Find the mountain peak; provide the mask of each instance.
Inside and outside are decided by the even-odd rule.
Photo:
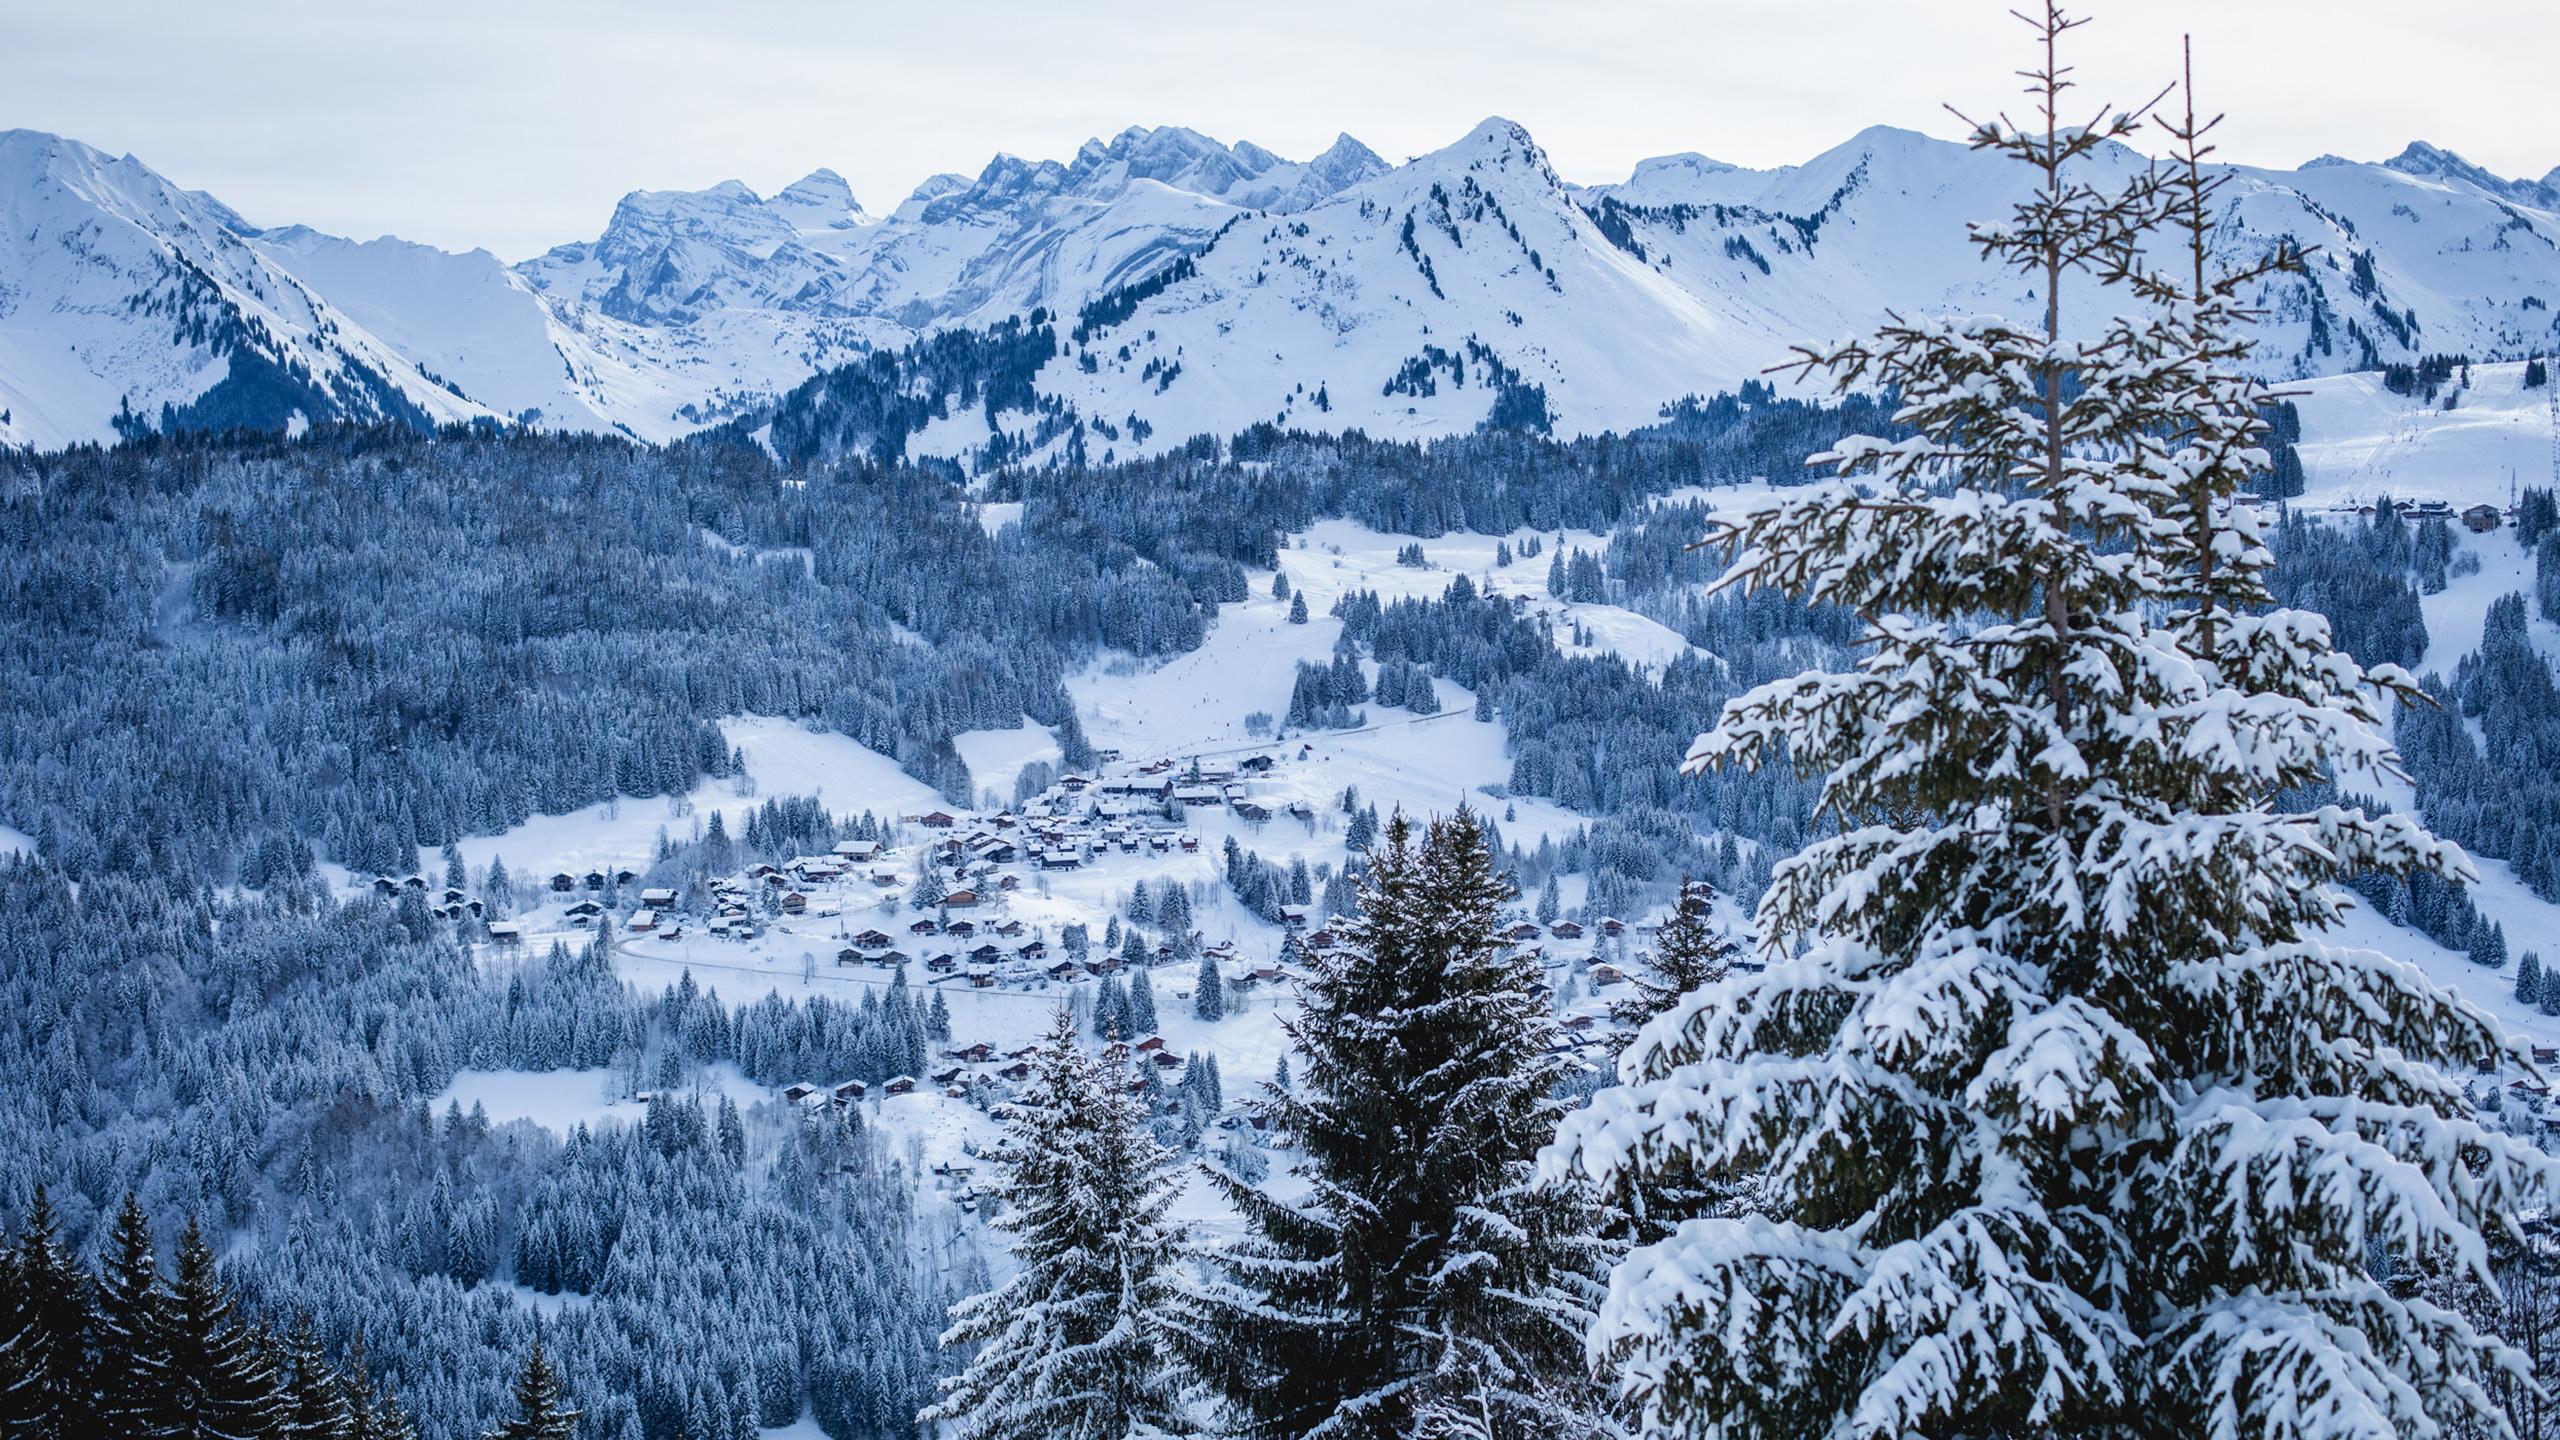
[[[2474,164],[2457,153],[2422,140],[2413,140],[2397,155],[2381,162],[2382,167],[2418,177],[2462,182],[2499,197],[2545,207],[2560,206],[2560,189],[2553,185],[2551,176],[2542,181],[2506,179]]]
[[[833,169],[822,167],[780,191],[769,204],[800,230],[845,229],[858,224],[863,214],[846,181]]]
[[[1340,132],[1330,146],[1309,163],[1310,170],[1325,176],[1349,176],[1340,183],[1347,185],[1383,172],[1391,167],[1371,149],[1346,132]]]

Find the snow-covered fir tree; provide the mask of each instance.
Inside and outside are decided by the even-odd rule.
[[[136,1195],[128,1192],[114,1221],[100,1266],[91,1377],[98,1421],[105,1432],[133,1435],[150,1434],[155,1423],[155,1408],[169,1387],[165,1328],[156,1249],[148,1220]]]
[[[1193,1012],[1196,1019],[1213,1022],[1223,1018],[1225,1011],[1225,998],[1222,979],[1215,956],[1204,953],[1199,962],[1195,983]]]
[[[1287,1030],[1303,1063],[1295,1089],[1276,1084],[1254,1103],[1307,1156],[1308,1196],[1284,1203],[1234,1176],[1210,1170],[1253,1229],[1250,1238],[1211,1257],[1212,1278],[1189,1296],[1185,1344],[1197,1372],[1223,1391],[1240,1436],[1573,1436],[1609,1433],[1599,1391],[1588,1377],[1582,1342],[1605,1260],[1585,1195],[1531,1184],[1531,1160],[1554,1124],[1563,1061],[1550,1049],[1556,1022],[1534,990],[1539,972],[1496,934],[1512,890],[1497,873],[1483,826],[1464,808],[1420,836],[1400,813],[1388,823],[1361,890],[1361,915],[1343,923],[1345,946],[1316,959]]]
[[[1012,1234],[1016,1273],[1006,1283],[957,1304],[943,1345],[977,1347],[965,1371],[943,1381],[941,1398],[921,1416],[958,1440],[1125,1440],[1135,1435],[1184,1431],[1178,1374],[1169,1364],[1176,1264],[1185,1242],[1166,1215],[1177,1188],[1169,1155],[1148,1130],[1146,1103],[1131,1093],[1129,1049],[1114,1042],[1097,1061],[1079,1047],[1074,1022],[1061,1012],[1033,1062],[1033,1075],[1020,1101],[1005,1107],[1006,1135],[991,1157],[997,1172],[992,1186],[1005,1207],[994,1223]]]
[[[1781,750],[1823,782],[1833,832],[1777,866],[1755,916],[1768,969],[1709,986],[1645,1027],[1611,1089],[1564,1126],[1545,1168],[1612,1180],[1673,1165],[1766,1187],[1767,1214],[1690,1220],[1621,1263],[1594,1342],[1618,1363],[1649,1434],[1687,1436],[2138,1435],[2303,1440],[2499,1432],[2487,1386],[2507,1354],[2463,1317],[2378,1282],[2374,1257],[2493,1283],[2483,1239],[2550,1195],[2549,1163],[2476,1119],[2450,1070],[2509,1058],[2499,1027],[2404,964],[2328,942],[2350,872],[2465,876],[2467,861],[2407,816],[2282,803],[2333,775],[2390,773],[2381,705],[2412,682],[2336,651],[2319,616],[2269,608],[2259,522],[2229,502],[2263,466],[2264,389],[2242,377],[2247,297],[2281,254],[2240,275],[2208,269],[2214,186],[2190,105],[2175,164],[2114,187],[2134,117],[2066,109],[2065,16],[2041,8],[2031,127],[1980,125],[1974,143],[2018,160],[2034,185],[2010,217],[1975,230],[1983,254],[2041,292],[2043,323],[1911,318],[1807,362],[1842,386],[1898,393],[1907,439],[1853,439],[1816,458],[1852,478],[1731,517],[1732,584],[1776,588],[1856,613],[1871,647],[1856,670],[1783,679],[1733,701],[1690,753],[1693,768],[1760,762]],[[2062,325],[2079,312],[2119,316],[2078,334]]]
[[[1133,1041],[1154,1034],[1159,1027],[1149,968],[1142,965],[1135,969],[1130,978],[1123,1011],[1123,1016],[1128,1038]]]
[[[90,1281],[60,1242],[57,1218],[43,1185],[37,1186],[15,1249],[0,1264],[0,1319],[7,1327],[0,1339],[0,1433],[49,1440],[68,1440],[94,1412],[87,1350],[93,1318],[89,1297]]]
[[[159,1302],[160,1330],[166,1350],[163,1381],[153,1408],[157,1418],[146,1435],[226,1440],[274,1434],[282,1395],[282,1379],[274,1369],[271,1345],[261,1343],[262,1334],[241,1320],[200,1226],[191,1218],[180,1239],[170,1283]]]
[[[1709,916],[1715,892],[1706,882],[1684,878],[1672,914],[1660,925],[1652,952],[1649,973],[1643,968],[1629,975],[1630,995],[1611,1004],[1611,1015],[1619,1024],[1633,1028],[1675,1007],[1685,995],[1727,977],[1739,947],[1714,928]]]
[[[506,1423],[489,1433],[486,1440],[568,1440],[574,1434],[579,1411],[567,1405],[562,1383],[537,1334],[513,1388],[514,1416]]]

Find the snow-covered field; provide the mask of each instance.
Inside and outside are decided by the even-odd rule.
[[[467,1113],[479,1107],[494,1125],[523,1120],[562,1135],[581,1123],[592,1126],[607,1120],[636,1124],[645,1114],[645,1106],[627,1097],[624,1077],[611,1069],[520,1071],[464,1070],[429,1103],[439,1116],[451,1105]],[[743,1107],[768,1099],[766,1090],[743,1077],[732,1065],[715,1065],[703,1070],[706,1094],[726,1093]]]
[[[2512,485],[2550,485],[2553,481],[2551,387],[2525,391],[2521,362],[2472,366],[2470,387],[2453,394],[2453,409],[2389,392],[2377,374],[2342,375],[2287,387],[2302,417],[2303,438],[2298,447],[2307,483],[2302,505],[2370,503],[2386,496],[2403,501],[2442,500],[2459,507],[2480,503],[2508,504]]]
[[[727,779],[709,780],[678,800],[626,798],[559,815],[541,815],[498,835],[467,837],[458,845],[475,876],[500,857],[518,881],[552,872],[628,866],[642,870],[654,859],[659,832],[681,840],[719,811],[732,834],[737,833],[746,814],[768,796],[813,795],[839,814],[857,815],[868,809],[884,816],[930,809],[939,802],[931,788],[900,770],[895,762],[846,737],[770,717],[736,717],[720,722],[725,739],[745,756],[749,786]]]

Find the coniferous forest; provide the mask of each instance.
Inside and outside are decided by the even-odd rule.
[[[2021,199],[1971,232],[1989,270],[2043,297],[2040,316],[1894,316],[1872,334],[1798,350],[1786,381],[1679,399],[1639,431],[1556,437],[1546,391],[1509,370],[1483,429],[1427,443],[1263,425],[1129,460],[1031,377],[1195,273],[1187,259],[1062,321],[1045,310],[828,370],[754,415],[673,443],[416,422],[163,434],[0,460],[0,812],[28,843],[0,866],[0,1436],[33,1440],[758,1440],[1797,1440],[1801,1437],[2560,1438],[2560,1267],[2546,1228],[2560,1171],[2504,1099],[2550,1063],[2426,969],[2364,944],[2376,917],[2511,979],[2516,1004],[2560,1015],[2560,954],[2494,918],[2480,861],[2560,901],[2560,684],[2534,626],[2560,619],[2560,507],[2536,486],[2515,510],[2534,585],[2489,603],[2479,637],[2430,635],[2426,600],[2478,568],[2440,510],[2306,516],[2302,415],[2249,366],[2265,285],[2315,263],[2290,241],[2236,265],[2215,248],[2223,185],[2192,76],[2139,110],[2094,110],[2070,93],[2079,20],[2030,6],[2025,100],[1969,124],[1971,145],[2016,168]],[[962,737],[1046,726],[1058,751],[1015,772],[1007,823],[1104,765],[1069,681],[1179,663],[1252,601],[1311,648],[1255,677],[1289,698],[1252,726],[1278,752],[1465,711],[1508,769],[1428,814],[1335,793],[1341,863],[1211,844],[1195,881],[1140,881],[1053,939],[1100,983],[1057,990],[1004,1095],[941,1090],[1001,1138],[954,1161],[794,1082],[904,1094],[959,1050],[935,979],[722,999],[714,966],[643,986],[618,961],[626,887],[678,896],[927,825],[787,794],[659,845],[585,935],[498,956],[491,927],[538,879],[465,866],[458,845],[548,816],[746,780],[723,721],[768,716],[862,744],[956,809],[990,808]],[[438,1100],[465,1074],[608,1075],[632,1117],[547,1126]],[[1331,521],[1395,537],[1394,586],[1291,594],[1281,557]],[[928,838],[876,899],[881,926],[975,937]],[[1255,1068],[1164,1050],[1168,1022],[1215,1028],[1260,1005],[1280,1038]],[[1283,1011],[1201,933],[1212,908],[1276,929]],[[1541,596],[1438,564],[1434,544],[1463,532],[1545,570]],[[957,396],[999,437],[967,467],[907,453]],[[1649,662],[1600,643],[1602,607],[1676,642]],[[2470,362],[2444,356],[2382,381],[2430,403]],[[1574,970],[1517,939],[1609,929]],[[2092,158],[2137,137],[2160,157],[2101,185]],[[1177,820],[1201,757],[1146,792]],[[1423,395],[1458,352],[1437,348],[1395,384]],[[431,904],[430,874],[485,908]]]

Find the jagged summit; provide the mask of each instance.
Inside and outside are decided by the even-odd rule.
[[[834,170],[821,167],[782,190],[771,199],[769,206],[800,230],[847,229],[862,223],[867,218],[852,193],[849,184]]]
[[[2560,169],[2540,181],[2499,177],[2456,153],[2421,140],[2411,142],[2397,155],[2381,163],[2389,169],[2416,176],[2463,181],[2489,194],[2545,208],[2560,208],[2560,185],[2555,185]]]

